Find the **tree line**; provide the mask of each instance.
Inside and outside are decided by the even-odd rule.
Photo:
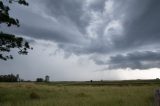
[[[17,74],[18,75],[9,74],[7,75],[0,75],[0,82],[18,82],[19,80],[19,75]]]
[[[13,74],[10,74],[6,75],[0,75],[0,82],[32,82],[29,80],[20,79],[19,74],[15,75]],[[45,79],[41,78],[38,78],[34,81],[39,82],[49,82],[49,76],[47,75],[46,74]]]

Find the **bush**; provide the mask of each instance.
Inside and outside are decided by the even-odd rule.
[[[33,99],[40,99],[40,95],[34,92],[33,92],[30,94],[30,98]]]
[[[43,82],[44,81],[43,78],[38,78],[37,77],[36,82]]]
[[[78,97],[88,97],[90,95],[86,95],[88,94],[81,92],[83,93],[79,93],[75,96]]]

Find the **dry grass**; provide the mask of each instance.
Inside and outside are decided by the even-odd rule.
[[[154,102],[154,90],[160,87],[157,85],[153,85],[133,86],[65,86],[61,85],[61,86],[40,84],[28,83],[0,83],[0,106],[153,106]]]

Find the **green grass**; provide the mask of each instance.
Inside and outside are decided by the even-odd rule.
[[[75,86],[78,84],[68,86],[61,84],[55,84],[31,83],[0,83],[0,106],[153,106],[154,104],[154,93],[155,89],[159,88],[159,85],[154,84],[152,85],[146,85],[138,86],[134,85],[116,86],[101,86],[83,85]],[[38,98],[32,98],[30,94],[34,92],[34,94],[38,96]]]

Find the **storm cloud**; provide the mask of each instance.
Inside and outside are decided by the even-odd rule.
[[[125,55],[118,55],[110,57],[109,63],[110,65],[109,64],[109,69],[117,69],[122,68],[122,69],[126,68],[137,69],[146,69],[153,68],[157,67],[155,68],[160,68],[160,51],[156,52],[146,51],[142,52],[137,52],[129,53]]]
[[[115,0],[45,0],[41,0],[35,1],[29,0],[30,7],[16,6],[12,5],[13,16],[19,18],[21,22],[21,28],[9,28],[3,27],[2,29],[16,34],[30,37],[35,39],[39,39],[53,42],[57,45],[58,49],[63,50],[67,54],[73,54],[79,56],[86,56],[98,65],[103,65],[108,67],[108,69],[124,69],[128,68],[135,69],[141,69],[160,68],[160,54],[159,50],[160,40],[160,1],[156,0],[123,0],[119,1]]]

